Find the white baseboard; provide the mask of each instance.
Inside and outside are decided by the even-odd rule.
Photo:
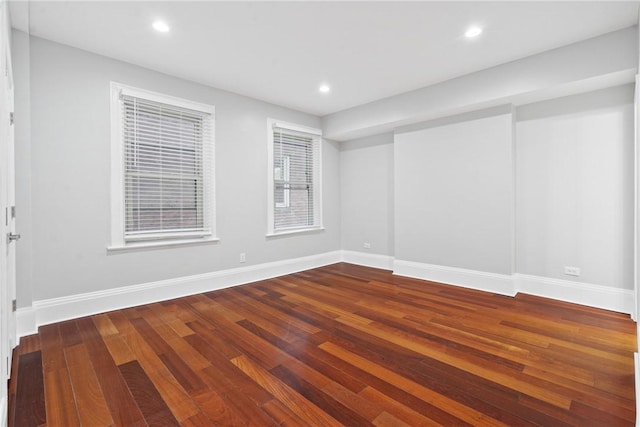
[[[505,275],[478,271],[399,260],[394,260],[394,274],[490,292],[511,296],[515,296],[519,292],[577,304],[629,314],[634,313],[634,295],[632,290],[623,289],[586,283],[522,274]]]
[[[515,295],[512,276],[457,268],[409,261],[395,260],[393,270],[394,274],[452,285],[501,294],[511,296]]]
[[[388,270],[393,270],[393,257],[391,256],[376,254],[354,251],[342,250],[342,260],[345,262],[364,266]]]
[[[514,274],[514,280],[515,289],[519,292],[563,301],[598,308],[629,314],[634,313],[634,295],[632,290],[616,288],[605,286],[565,280],[536,276],[520,274]]]
[[[267,279],[336,263],[342,261],[342,251],[334,251],[316,255],[249,266],[147,283],[88,293],[35,301],[32,308],[20,309],[18,315],[18,336],[21,337],[35,332],[39,326],[114,310],[136,306],[234,286]]]

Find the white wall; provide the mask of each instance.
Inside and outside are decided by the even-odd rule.
[[[633,289],[633,185],[634,180],[633,85],[625,85],[610,89],[528,105],[517,109],[516,142],[517,166],[517,272],[525,274],[571,280],[619,288]],[[581,269],[580,277],[564,275],[564,266],[575,266]]]
[[[18,182],[31,181],[32,227],[25,224],[19,232],[32,238],[32,300],[35,301],[239,267],[239,252],[246,252],[247,265],[294,258],[340,249],[340,226],[339,147],[328,139],[323,146],[323,163],[324,232],[266,239],[267,223],[267,156],[266,119],[270,117],[314,127],[320,127],[320,118],[183,80],[31,36],[30,43],[31,137],[31,167],[18,170]],[[216,153],[217,227],[220,243],[185,247],[107,254],[106,248],[109,243],[109,208],[110,140],[109,85],[110,80],[216,106]],[[29,97],[23,79],[16,88],[16,97]],[[26,290],[21,293],[20,306],[31,305]],[[24,61],[16,63],[16,76],[25,73]],[[16,32],[17,39],[27,37]]]
[[[393,134],[389,133],[341,143],[340,164],[341,195],[342,249],[390,256],[394,254],[393,190],[394,175],[393,168]],[[363,243],[370,243],[370,248],[364,248]]]
[[[513,269],[514,210],[513,175],[513,136],[512,113],[396,134],[394,147],[395,195],[395,258],[399,260],[501,274],[511,274]]]

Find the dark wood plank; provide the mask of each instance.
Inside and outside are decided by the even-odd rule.
[[[191,392],[205,388],[205,384],[175,351],[143,318],[137,318],[130,321],[149,344],[150,346],[160,358],[166,367],[184,388],[187,392]]]
[[[172,374],[151,346],[128,320],[137,318],[137,310],[128,309],[125,313],[111,313],[110,316],[117,324],[118,330],[122,329],[129,331],[123,335],[125,342],[135,356],[137,361],[143,369],[167,404],[176,419],[180,422],[196,414],[199,411],[192,399]]]
[[[46,423],[46,415],[42,361],[42,356],[40,350],[35,352],[19,355],[17,385],[16,390],[14,424],[16,426],[39,426]]]
[[[113,420],[111,416],[88,353],[84,344],[78,344],[71,347],[65,348],[65,354],[79,417],[82,425],[101,426],[109,426],[113,424]]]
[[[166,426],[179,426],[179,424],[164,401],[152,382],[137,361],[134,361],[118,366],[118,368],[126,382],[133,397],[149,425]]]
[[[70,347],[81,343],[82,342],[76,322],[72,320],[64,322],[58,324],[61,338],[62,338],[64,347]]]
[[[347,406],[338,401],[331,395],[318,388],[304,379],[299,377],[281,365],[269,370],[272,374],[290,387],[295,390],[307,399],[345,425],[355,426],[360,425],[370,425],[372,420],[369,420]],[[378,416],[381,411],[378,411],[374,418]]]
[[[210,381],[211,387],[230,395],[239,394],[250,399],[258,406],[272,399],[272,395],[252,381],[240,371],[234,368],[229,359],[222,358],[211,344],[198,336],[186,337],[190,344],[213,362],[213,366],[200,371],[203,380]]]
[[[40,326],[39,331],[42,353],[43,372],[55,371],[66,368],[66,363],[64,357],[64,350],[62,337],[60,336],[59,329],[59,325],[55,324]]]
[[[311,425],[337,426],[341,425],[336,419],[323,411],[314,404],[303,397],[298,393],[287,385],[275,379],[275,377],[252,361],[246,356],[242,355],[232,360],[233,363],[249,377],[272,394],[277,399],[286,406]]]
[[[47,416],[47,424],[50,425],[72,427],[81,426],[81,422],[78,415],[77,402],[74,397],[73,391],[67,367],[54,370],[50,370],[44,373],[44,387],[46,399],[45,404]]]
[[[41,337],[40,334],[32,334],[34,335],[25,336],[20,338],[20,345],[16,348],[18,355],[23,354],[29,353],[41,350],[41,345],[40,341]]]
[[[19,348],[14,348],[12,352],[12,361],[9,382],[8,380],[7,401],[8,409],[7,424],[12,426],[15,418],[16,401],[17,379],[18,375],[18,361],[20,353]]]
[[[248,421],[244,414],[236,409],[231,400],[225,394],[209,390],[210,391],[198,393],[194,395],[194,400],[202,411],[198,418],[190,417],[184,425],[193,425],[210,426],[214,425],[229,426],[237,426],[246,425]]]
[[[78,326],[81,336],[89,354],[90,359],[94,367],[98,381],[102,390],[112,418],[117,425],[143,425],[144,418],[122,376],[105,345],[99,332],[90,318],[78,319]]]

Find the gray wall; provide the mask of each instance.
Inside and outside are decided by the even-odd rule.
[[[31,167],[18,169],[17,182],[31,181],[32,223],[19,230],[32,238],[32,297],[34,301],[100,290],[333,251],[340,248],[340,224],[339,149],[336,143],[325,141],[323,148],[323,218],[326,231],[271,239],[265,237],[267,230],[267,146],[266,121],[268,117],[320,128],[320,118],[200,85],[42,39],[30,37],[31,141]],[[110,222],[110,138],[109,81],[114,81],[216,106],[216,192],[218,243],[195,246],[107,254]],[[20,290],[19,306],[29,306],[28,290]],[[28,97],[24,81],[16,89],[16,98]],[[24,73],[24,60],[15,64],[16,75]],[[239,264],[240,252],[246,252],[247,264]],[[17,38],[26,37],[16,32]]]
[[[513,269],[514,213],[513,170],[513,132],[512,113],[403,133],[396,133],[394,157],[395,183],[395,257],[399,260],[511,275]]]
[[[394,180],[393,165],[393,134],[389,133],[341,143],[341,209],[342,231],[342,248],[346,250],[366,252],[375,254],[394,255],[393,184]],[[364,243],[369,243],[371,248],[363,248]]]
[[[266,240],[266,117],[319,127],[319,118],[183,80],[16,32],[12,33],[16,99],[16,140],[18,227],[23,236],[18,246],[18,306],[27,307],[34,301],[344,249],[392,256],[403,260],[505,274],[522,273],[632,289],[633,177],[633,90],[631,85],[519,107],[514,131],[512,115],[499,108],[421,124],[400,131],[337,144],[326,140],[323,147],[324,232]],[[110,163],[109,82],[113,81],[216,105],[217,228],[221,243],[187,247],[109,254],[109,183]],[[583,274],[577,279],[563,275],[564,265],[580,266]],[[239,252],[247,253],[247,264],[239,264]]]
[[[516,140],[517,144],[517,268],[520,273],[571,280],[628,289],[633,289],[633,232],[634,130],[633,84],[605,90],[528,105],[517,110]],[[578,278],[564,274],[564,266],[580,267],[582,273]]]
[[[341,147],[342,206],[342,245],[344,249],[367,252],[361,245],[366,241],[372,242],[371,252],[393,256],[397,259],[504,274],[519,273],[631,289],[633,285],[633,84],[518,107],[515,124],[507,115],[496,115],[505,108],[492,109],[414,125],[396,133],[394,145],[387,134],[345,142]],[[582,269],[579,277],[564,275],[564,266],[574,266]],[[395,234],[382,235],[384,224],[395,223]],[[511,139],[516,149],[511,153]],[[388,164],[395,156],[395,165]],[[394,182],[395,190],[388,188]]]

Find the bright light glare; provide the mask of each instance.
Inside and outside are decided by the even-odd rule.
[[[170,28],[167,23],[166,23],[162,21],[155,21],[152,25],[155,30],[161,32],[167,32],[171,29]]]
[[[330,86],[326,85],[328,84],[324,84],[319,87],[319,91],[322,93],[326,93],[330,92]]]
[[[474,38],[478,36],[482,33],[483,29],[481,27],[475,26],[471,26],[473,27],[469,27],[465,33],[465,37],[470,38]]]

